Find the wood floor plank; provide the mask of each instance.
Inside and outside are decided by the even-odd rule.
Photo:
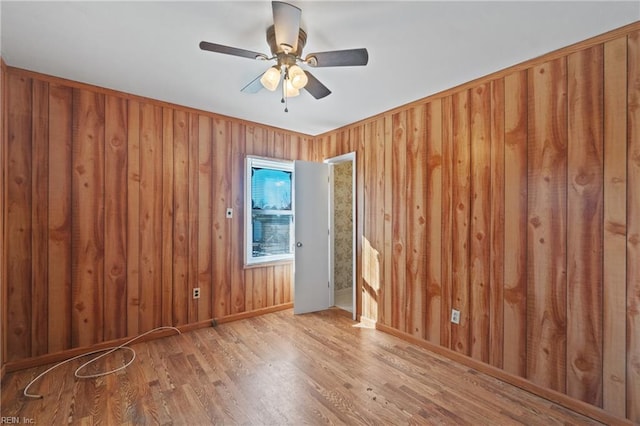
[[[446,424],[458,425],[503,424],[551,425],[558,424],[598,424],[590,419],[506,383],[430,352],[423,348],[353,321],[338,310],[295,316],[287,310],[133,345],[138,355],[132,366],[113,375],[91,380],[75,380],[72,373],[82,361],[73,361],[53,371],[32,387],[31,392],[43,394],[44,399],[28,400],[22,396],[22,389],[48,365],[7,374],[2,383],[2,415],[33,419],[36,424],[99,424],[120,425],[143,424],[278,424]],[[87,370],[93,372],[121,365],[131,357],[127,352],[120,352]]]

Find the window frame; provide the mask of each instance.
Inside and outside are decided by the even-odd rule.
[[[245,186],[244,209],[245,230],[244,235],[244,266],[249,268],[254,267],[263,266],[276,263],[291,262],[294,260],[295,220],[295,196],[294,192],[295,184],[294,161],[288,160],[248,155],[245,158]],[[289,234],[290,246],[290,252],[285,254],[280,254],[255,257],[253,254],[253,220],[252,185],[252,168],[264,168],[289,172],[291,173],[291,208],[290,213],[285,213],[291,216],[290,235]]]

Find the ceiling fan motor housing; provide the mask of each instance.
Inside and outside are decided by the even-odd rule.
[[[275,26],[271,25],[267,30],[267,35],[266,39],[271,51],[272,55],[279,57],[279,54],[287,54],[293,56],[294,58],[302,56],[302,51],[306,43],[307,35],[305,31],[301,29],[299,29],[297,45],[295,51],[291,50],[292,46],[282,46],[277,45],[276,41],[275,32]],[[288,49],[284,48],[288,47]]]

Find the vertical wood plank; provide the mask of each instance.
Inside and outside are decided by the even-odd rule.
[[[313,161],[320,162],[324,160],[324,147],[322,143],[322,138],[314,138],[308,142],[310,142],[308,149],[309,161]]]
[[[357,174],[356,179],[356,190],[357,206],[360,206],[357,211],[356,216],[356,221],[357,237],[356,246],[357,258],[361,260],[356,263],[356,315],[358,319],[362,314],[362,294],[364,289],[362,269],[363,249],[365,230],[364,226],[365,220],[365,182],[366,178],[365,169],[365,141],[364,137],[365,133],[362,125],[358,125],[353,130],[351,138],[354,142],[357,152],[357,158],[361,159],[356,161],[356,169]]]
[[[48,353],[55,353],[71,347],[71,283],[72,279],[71,266],[71,212],[72,170],[72,88],[55,84],[51,84],[49,89],[49,170],[48,217],[49,234],[48,251],[48,314],[50,319],[48,323]]]
[[[454,168],[453,158],[452,97],[448,96],[442,99],[442,192],[442,240],[441,244],[442,248],[441,269],[442,276],[441,295],[441,328],[440,345],[451,349],[451,330],[450,315],[452,307],[453,259],[452,261],[453,249],[453,174]]]
[[[342,132],[340,131],[334,131],[333,133],[335,136],[335,144],[333,153],[333,157],[341,155],[346,153],[347,152],[343,151],[343,147]]]
[[[363,249],[362,266],[362,289],[361,298],[362,316],[366,318],[370,318],[370,299],[373,293],[377,290],[377,286],[379,278],[378,270],[379,260],[378,254],[379,250],[375,245],[375,223],[376,195],[377,187],[376,183],[377,161],[378,148],[379,141],[377,131],[376,122],[369,122],[364,127],[364,138],[366,142],[376,148],[364,150],[364,198],[366,203],[364,219]]]
[[[293,265],[289,265],[289,266],[283,269],[283,280],[284,284],[283,289],[283,299],[282,303],[292,303],[293,301],[292,291],[291,291],[293,283]]]
[[[161,288],[162,310],[162,325],[172,325],[174,320],[173,309],[173,287],[174,281],[173,268],[174,228],[174,149],[173,138],[174,132],[173,109],[168,107],[164,107],[162,112],[163,116],[162,121],[163,131],[162,138],[162,238],[163,242],[162,247],[162,282]]]
[[[188,323],[189,304],[191,300],[188,280],[189,262],[188,238],[189,234],[189,153],[188,145],[189,141],[188,113],[178,110],[174,110],[174,131],[173,138],[174,150],[173,154],[174,162],[174,227],[173,242],[174,246],[173,257],[173,309],[174,315],[173,320],[174,326]]]
[[[381,298],[380,302],[382,315],[380,319],[384,325],[391,325],[393,314],[393,298],[392,294],[393,272],[392,267],[393,255],[393,175],[389,172],[393,167],[393,118],[390,114],[386,114],[382,119],[384,123],[384,144],[383,148],[384,162],[384,198],[383,214],[384,220],[383,226],[384,240],[382,264],[383,264]],[[360,217],[357,212],[356,222]],[[363,202],[366,208],[366,199],[361,202]],[[358,141],[353,141],[356,145]],[[356,163],[359,161],[356,157]]]
[[[393,254],[391,267],[392,271],[392,326],[402,331],[409,332],[406,328],[407,309],[406,276],[406,218],[405,205],[407,193],[406,176],[406,167],[407,113],[405,109],[392,115],[392,129],[393,133],[392,146],[392,179],[393,183],[392,202],[392,234]]]
[[[187,295],[189,302],[190,300],[188,318],[189,323],[197,322],[200,300],[192,298],[192,289],[198,285],[198,266],[200,254],[198,250],[199,225],[198,221],[199,187],[198,177],[199,153],[199,126],[198,115],[193,112],[189,114],[189,140],[188,147],[189,151],[188,155],[189,171],[188,185],[189,189],[189,207],[188,250],[189,254],[188,271],[188,284],[189,294]]]
[[[103,311],[104,295],[104,132],[104,96],[84,89],[74,89],[73,118],[73,157],[72,196],[73,280],[72,284],[73,310],[72,338],[73,346],[88,346],[102,341],[104,337]]]
[[[297,135],[285,134],[284,139],[284,147],[283,145],[284,153],[284,158],[291,160],[299,159],[298,154],[298,150],[299,144]]]
[[[469,92],[465,90],[452,95],[453,164],[452,175],[452,234],[453,238],[452,251],[452,308],[460,310],[460,324],[452,325],[451,348],[456,351],[470,355],[470,314],[469,291],[469,263],[470,175],[470,119]]]
[[[427,125],[426,148],[427,152],[426,167],[426,265],[426,277],[427,281],[425,327],[425,338],[435,344],[440,344],[440,338],[442,307],[442,217],[443,211],[442,198],[443,162],[442,153],[442,99],[437,99],[430,102],[427,106]]]
[[[253,279],[251,280],[247,279],[247,283],[251,281],[252,285],[248,285],[246,286],[252,290],[246,297],[247,303],[247,310],[265,308],[265,300],[267,289],[267,282],[274,267],[271,266],[266,268],[257,268],[252,270],[253,274],[252,273]],[[250,299],[251,304],[248,303]]]
[[[426,153],[425,134],[426,130],[425,105],[421,104],[408,109],[407,118],[406,177],[407,188],[405,205],[407,229],[406,240],[406,273],[407,301],[407,323],[406,328],[409,333],[421,338],[425,338],[424,321],[426,306],[426,296],[427,286],[425,282],[426,273],[425,269],[426,219]]]
[[[505,239],[504,226],[505,184],[505,166],[504,161],[505,151],[505,104],[504,79],[502,78],[491,82],[491,216],[490,289],[490,340],[489,360],[490,364],[499,368],[503,367],[504,329],[504,266],[505,250],[504,243]]]
[[[493,313],[490,309],[491,221],[491,201],[492,197],[491,178],[491,83],[485,83],[469,90],[470,96],[470,197],[469,256],[469,316],[470,353],[473,358],[489,363],[490,335],[490,318]]]
[[[620,417],[626,417],[626,254],[627,206],[626,202],[627,186],[627,130],[626,126],[627,92],[627,37],[621,37],[604,44],[604,193],[603,220],[604,232],[603,255],[603,383],[603,409]]]
[[[246,150],[245,137],[245,125],[237,122],[233,122],[231,128],[231,160],[230,165],[231,187],[231,201],[234,212],[234,216],[232,220],[232,224],[229,250],[231,251],[231,297],[230,314],[245,312],[245,276],[243,268],[244,266],[244,238],[243,231],[244,227],[243,223],[244,219],[244,182],[245,148]]]
[[[319,157],[318,160],[320,161],[324,159],[325,142],[328,138],[327,134],[326,136],[321,136],[313,139],[314,148],[319,154],[318,153]]]
[[[368,237],[374,250],[371,252],[371,256],[373,270],[369,271],[369,286],[362,295],[367,297],[363,301],[363,308],[366,307],[365,316],[372,320],[377,321],[379,317],[379,305],[383,288],[384,266],[383,252],[384,242],[384,200],[385,182],[388,177],[384,170],[385,158],[385,123],[384,119],[379,119],[371,124],[371,137],[370,142],[375,148],[376,155],[371,156],[366,166],[371,171],[369,182],[374,197],[369,204],[369,221],[365,225]]]
[[[290,156],[295,159],[302,159],[304,160],[309,158],[306,153],[306,151],[303,147],[307,140],[298,135],[290,135]]]
[[[140,148],[141,152],[140,169],[140,277],[141,291],[139,297],[140,331],[147,331],[161,325],[161,312],[162,304],[161,300],[162,242],[162,108],[149,103],[141,104],[140,129]]]
[[[31,283],[32,291],[32,316],[31,321],[32,357],[48,353],[48,249],[48,194],[49,190],[48,169],[49,144],[48,137],[49,111],[49,83],[35,80],[32,86],[32,169],[31,189],[32,205],[31,215],[32,221],[32,279]]]
[[[569,55],[567,60],[568,86],[568,125],[567,168],[568,178],[567,197],[568,201],[567,214],[567,395],[600,407],[602,403],[602,274],[603,215],[602,208],[603,162],[603,114],[602,73],[603,65],[602,46],[598,45]]]
[[[212,250],[212,243],[211,239],[212,233],[212,152],[212,122],[211,117],[199,116],[198,131],[198,214],[197,220],[198,224],[198,277],[197,284],[200,289],[200,295],[197,320],[202,321],[212,318],[212,258],[210,254]]]
[[[212,176],[213,186],[212,227],[213,233],[212,237],[213,271],[213,315],[216,319],[230,314],[231,261],[231,252],[230,248],[231,226],[232,219],[226,219],[226,207],[232,207],[230,178],[232,169],[231,144],[231,129],[230,122],[221,118],[215,118],[213,122],[213,159]]]
[[[266,155],[267,157],[276,158],[275,155],[275,131],[272,129],[267,129],[269,130],[265,130],[266,140],[265,139],[266,145]]]
[[[567,116],[566,95],[566,58],[560,58],[529,69],[528,84],[529,103],[528,110],[529,127],[528,170],[529,181],[528,192],[528,267],[527,302],[528,306],[527,331],[527,377],[535,383],[560,392],[565,392],[566,386],[566,201],[567,166],[566,161]]]
[[[628,99],[628,120],[627,124],[628,156],[627,222],[627,369],[627,419],[640,424],[640,261],[640,226],[640,30],[629,34],[628,41]]]
[[[337,136],[336,132],[331,132],[326,139],[323,144],[324,152],[324,159],[330,158],[338,155],[338,143]]]
[[[274,279],[275,269],[278,267],[275,265],[265,270],[266,273],[264,278],[265,282],[264,287],[264,293],[261,302],[261,307],[266,307],[273,306],[274,284]]]
[[[106,96],[105,102],[105,267],[104,274],[105,278],[104,307],[104,339],[109,340],[125,337],[127,333],[126,303],[127,299],[126,287],[127,255],[126,249],[127,235],[126,229],[127,213],[127,116],[126,100],[113,96]]]
[[[32,175],[31,152],[32,79],[10,74],[6,77],[8,82],[7,95],[7,131],[8,137],[6,151],[7,170],[6,175],[6,191],[7,203],[5,207],[6,234],[5,241],[11,242],[11,249],[6,252],[7,318],[8,323],[6,341],[7,346],[6,361],[30,357],[32,343],[30,338],[32,309],[31,300],[31,273],[31,186]]]
[[[272,301],[270,300],[271,304],[270,306],[278,305],[284,303],[284,286],[286,283],[287,275],[287,271],[288,265],[277,265],[274,269],[272,284],[273,288],[273,294]]]
[[[284,132],[274,132],[273,137],[273,152],[272,157],[285,160],[286,159],[290,159],[285,153],[285,141],[286,137]]]
[[[315,148],[315,139],[311,138],[307,138],[301,135],[299,145],[299,152],[305,161],[321,161],[321,158],[317,154]]]
[[[526,378],[527,342],[527,169],[528,117],[527,113],[528,95],[527,71],[519,71],[505,76],[505,124],[504,171],[505,178],[504,197],[504,250],[506,254],[504,260],[504,334],[503,367],[506,371]]]
[[[127,169],[127,287],[126,291],[127,297],[127,335],[132,336],[139,334],[140,329],[139,324],[140,270],[140,234],[139,230],[140,212],[140,103],[129,99],[128,104]]]
[[[351,135],[352,135],[349,129],[344,129],[342,132],[342,139],[344,147],[344,148],[343,152],[347,153],[351,152],[355,152],[357,148],[353,139],[351,139]]]

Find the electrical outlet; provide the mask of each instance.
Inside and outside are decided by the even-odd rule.
[[[455,324],[459,324],[460,322],[460,313],[458,310],[452,309],[451,316],[451,322]]]
[[[233,216],[233,209],[231,208],[227,208],[226,211],[226,217],[227,219],[231,219]]]
[[[197,299],[200,298],[200,288],[193,288],[193,299]]]

